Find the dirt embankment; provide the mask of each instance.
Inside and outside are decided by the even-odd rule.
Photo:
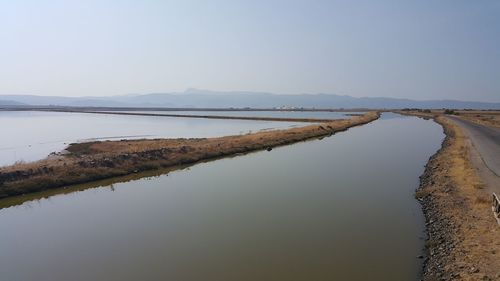
[[[466,143],[466,137],[459,127],[442,115],[422,114],[413,114],[422,117],[433,118],[444,127],[446,135],[442,148],[430,159],[422,176],[420,188],[416,191],[416,196],[422,205],[425,216],[428,235],[426,246],[428,254],[424,270],[424,280],[500,280],[500,228],[493,216],[491,209],[491,195],[484,190],[481,181],[469,160],[469,149]]]
[[[205,160],[265,149],[270,150],[274,147],[331,135],[337,132],[346,130],[351,127],[368,123],[377,119],[381,115],[377,112],[369,112],[361,116],[356,116],[349,119],[335,120],[315,125],[289,129],[261,132],[252,134],[212,138],[180,139],[133,140],[119,141],[108,141],[73,144],[68,147],[69,154],[51,158],[31,163],[14,165],[0,168],[0,198],[12,196],[75,184],[87,182],[144,171],[194,163]]]
[[[333,119],[307,118],[297,118],[275,117],[262,117],[254,116],[248,117],[244,116],[212,115],[183,114],[161,113],[135,112],[104,111],[75,110],[48,110],[54,112],[84,113],[93,114],[118,115],[141,116],[163,117],[186,118],[211,119],[241,120],[262,121],[294,122],[324,123],[332,121]],[[364,114],[355,114],[359,116]],[[348,116],[353,114],[347,114]]]
[[[459,117],[476,123],[482,125],[493,127],[500,128],[500,111],[457,111]]]
[[[451,110],[450,112],[452,116],[455,116],[484,126],[500,128],[500,110]],[[445,110],[422,110],[418,111],[412,110],[403,110],[398,113],[423,117],[427,118],[427,117],[431,118],[438,115],[445,115]]]

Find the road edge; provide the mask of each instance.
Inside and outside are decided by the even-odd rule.
[[[416,192],[416,197],[421,204],[426,221],[427,240],[426,244],[426,257],[424,262],[423,275],[423,280],[500,280],[500,240],[500,229],[494,223],[489,204],[489,200],[484,201],[485,193],[481,186],[481,180],[471,165],[469,158],[471,153],[464,141],[466,136],[460,127],[442,116],[424,115],[419,114],[415,116],[433,119],[443,127],[445,135],[441,148],[430,158],[420,179],[420,185]],[[479,250],[490,247],[489,252]]]

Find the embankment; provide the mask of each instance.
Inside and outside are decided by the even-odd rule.
[[[424,280],[500,280],[500,230],[492,214],[490,206],[490,195],[483,189],[481,181],[471,163],[469,159],[469,148],[466,142],[466,137],[459,127],[443,115],[419,114],[411,114],[432,119],[443,126],[446,136],[441,149],[431,157],[421,178],[421,184],[416,193],[417,199],[421,202],[426,221],[428,239],[426,243],[427,255],[424,271]]]
[[[4,167],[0,168],[0,198],[18,195],[102,179],[125,175],[138,172],[195,163],[200,161],[265,149],[269,150],[276,146],[280,146],[315,138],[325,137],[352,127],[368,123],[377,119],[381,115],[377,112],[369,112],[361,116],[355,116],[349,119],[335,120],[318,124],[284,130],[269,131],[243,135],[212,138],[137,140],[91,142],[87,143],[71,144],[67,149],[70,153],[35,162]]]
[[[75,110],[67,110],[53,109],[51,110],[47,110],[45,111],[57,112],[80,113],[94,114],[117,115],[142,116],[163,117],[186,118],[216,119],[236,120],[267,121],[290,122],[298,122],[319,123],[323,123],[333,121],[334,119],[306,118],[293,118],[271,117],[259,117],[255,116],[247,117],[243,116],[213,115],[180,114],[164,113],[131,112],[109,111],[81,110],[73,109]],[[357,115],[363,115],[362,113]]]

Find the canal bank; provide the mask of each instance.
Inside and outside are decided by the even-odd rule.
[[[409,114],[426,118],[432,118],[443,127],[446,136],[439,151],[431,157],[421,178],[420,186],[416,193],[417,199],[421,202],[426,221],[426,228],[428,235],[426,243],[427,256],[424,265],[424,280],[500,280],[500,230],[491,212],[491,195],[484,188],[480,178],[470,161],[470,148],[467,143],[468,139],[462,130],[445,116],[439,115],[416,113]]]
[[[168,139],[104,141],[71,144],[67,149],[68,153],[32,163],[24,163],[0,168],[0,198],[13,196],[97,180],[180,165],[191,164],[205,160],[266,149],[270,150],[275,147],[327,136],[361,125],[371,122],[379,118],[380,112],[369,112],[361,116],[354,116],[349,119],[334,120],[319,124],[282,130],[265,131],[251,134],[214,138]]]
[[[443,136],[441,127],[432,121],[384,113],[379,120],[326,138],[275,148],[270,152],[263,151],[194,165],[187,169],[119,183],[102,183],[97,187],[30,201],[20,205],[0,210],[0,273],[7,280],[76,280],[264,280],[382,280],[387,281],[420,280],[421,260],[417,258],[424,246],[424,218],[414,193],[428,158],[439,149]]]

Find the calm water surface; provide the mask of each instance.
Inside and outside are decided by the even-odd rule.
[[[423,216],[413,194],[427,159],[438,149],[443,136],[441,128],[435,123],[412,117],[401,117],[385,113],[382,119],[321,140],[306,142],[258,153],[201,164],[165,175],[126,182],[28,202],[21,205],[0,210],[0,275],[2,280],[215,280],[418,280],[421,264],[417,257],[423,249]]]
[[[120,112],[143,113],[172,114],[187,115],[204,115],[215,116],[257,117],[264,117],[287,118],[305,118],[328,119],[346,119],[350,118],[349,114],[364,114],[364,112],[338,112],[316,111],[122,111]]]
[[[304,123],[256,121],[238,120],[196,119],[188,118],[169,118],[165,117],[110,115],[71,113],[16,111],[0,111],[0,127],[2,131],[2,136],[0,140],[0,166],[12,164],[17,161],[31,161],[43,158],[52,152],[62,151],[70,143],[75,142],[110,139],[159,138],[200,137],[210,137],[241,134],[267,129],[285,128],[304,125]]]

